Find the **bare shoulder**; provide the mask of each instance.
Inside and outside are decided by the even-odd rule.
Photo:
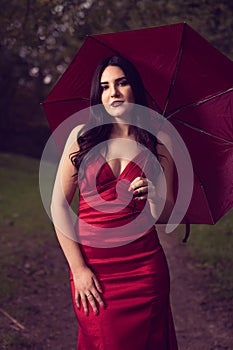
[[[75,137],[77,140],[77,136],[82,133],[82,129],[84,128],[85,124],[82,124],[78,125],[72,129],[69,135],[68,140],[71,139],[73,140]]]
[[[68,137],[67,140],[65,147],[65,150],[69,149],[69,151],[78,151],[78,145],[77,138],[78,136],[81,132],[84,126],[84,124],[81,124],[73,128]]]
[[[72,129],[68,137],[67,138],[64,148],[61,158],[59,168],[61,169],[63,176],[67,176],[68,180],[76,171],[76,169],[71,160],[71,156],[75,154],[75,153],[79,151],[79,146],[77,140],[78,135],[82,129],[84,125],[78,125]]]

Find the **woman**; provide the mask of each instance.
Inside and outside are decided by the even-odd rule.
[[[138,115],[136,105],[147,106],[144,88],[140,76],[131,63],[121,57],[112,57],[106,59],[97,69],[93,78],[91,92],[91,106],[98,106],[93,107],[89,123],[83,127],[73,130],[67,142],[58,170],[54,187],[51,210],[57,235],[71,270],[71,284],[74,307],[79,326],[77,350],[95,350],[122,350],[177,349],[176,341],[169,301],[169,274],[166,260],[153,223],[166,221],[169,217],[173,204],[173,165],[170,153],[152,134],[140,127],[140,121],[134,123]],[[158,203],[161,198],[158,194],[157,181],[162,173],[157,164],[149,161],[147,149],[159,160],[166,180],[166,196],[162,200],[164,209],[158,212]],[[69,206],[78,187],[79,193],[79,211],[77,225],[73,225],[69,211]],[[125,205],[121,205],[120,201],[125,201]],[[95,145],[101,145],[96,150]]]

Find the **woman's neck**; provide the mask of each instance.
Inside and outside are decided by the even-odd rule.
[[[130,132],[130,126],[129,124],[119,123],[113,123],[113,129],[112,127],[111,137],[118,137],[129,138],[133,135]]]

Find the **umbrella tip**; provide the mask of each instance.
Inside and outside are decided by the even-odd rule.
[[[186,230],[184,238],[183,237],[182,243],[187,243],[190,233],[190,224],[188,223],[186,223]]]

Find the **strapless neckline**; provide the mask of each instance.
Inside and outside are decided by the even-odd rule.
[[[137,159],[142,156],[143,153],[145,153],[145,150],[142,150],[134,156],[126,165],[122,171],[121,171],[119,175],[117,175],[113,172],[112,168],[109,163],[110,162],[107,162],[105,157],[100,153],[101,160],[104,161],[102,167],[107,167],[111,174],[113,178],[117,180],[123,177],[124,177],[124,175],[130,167],[133,164],[131,163],[136,163],[137,165]],[[142,175],[143,173],[143,169],[142,170]],[[144,169],[145,163],[143,167]],[[146,163],[146,159],[145,162]]]

